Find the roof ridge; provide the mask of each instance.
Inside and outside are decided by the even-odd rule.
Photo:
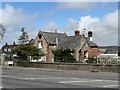
[[[64,34],[68,35],[65,33],[61,33],[59,32],[55,33],[57,32],[52,32],[48,31],[50,32],[45,31],[41,31],[39,32],[45,33],[56,34]]]

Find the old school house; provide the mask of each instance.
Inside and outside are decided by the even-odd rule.
[[[50,63],[54,62],[54,53],[53,55],[52,50],[54,50],[58,48],[60,48],[64,50],[68,49],[72,52],[71,53],[76,60],[76,61],[80,61],[83,62],[90,57],[97,57],[100,53],[98,47],[92,40],[92,31],[88,31],[88,37],[86,37],[82,34],[81,34],[80,30],[76,30],[74,31],[75,35],[73,36],[68,36],[67,34],[63,33],[58,33],[57,31],[53,32],[47,32],[39,31],[39,32],[35,40],[34,39],[34,44],[37,48],[41,49],[44,54],[41,58],[41,62],[42,61]]]

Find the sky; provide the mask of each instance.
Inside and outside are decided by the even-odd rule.
[[[81,34],[83,34],[84,27],[86,29],[84,33],[87,38],[87,33],[90,29],[93,33],[93,40],[97,45],[102,46],[107,46],[118,45],[118,2],[2,2],[0,10],[0,12],[2,15],[0,14],[0,23],[1,23],[5,26],[6,30],[3,40],[1,40],[2,44],[8,43],[11,44],[15,41],[17,43],[18,43],[18,39],[21,33],[21,29],[24,27],[25,27],[25,31],[28,33],[29,37],[29,39],[35,38],[39,31],[54,32],[57,28],[57,32],[64,33],[66,33],[68,35],[73,36],[76,29],[79,29]]]

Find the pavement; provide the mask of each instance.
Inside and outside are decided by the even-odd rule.
[[[118,89],[118,73],[102,72],[97,72],[79,71],[70,71],[60,70],[52,69],[34,68],[16,67],[2,67],[2,88],[13,88],[11,89],[20,88],[101,88]]]

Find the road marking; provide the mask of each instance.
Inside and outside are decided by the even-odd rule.
[[[117,82],[118,84],[118,81],[112,80],[104,80],[102,81],[113,82]]]
[[[32,80],[45,79],[63,79],[63,77],[53,77],[55,78],[51,77],[53,78],[49,77],[51,78],[47,77],[49,78],[19,78],[22,79],[28,80]]]
[[[30,77],[26,78],[27,77],[20,78],[20,77],[6,76],[1,76],[4,78],[18,79],[21,80],[49,80],[47,79],[57,80],[57,82],[61,83],[59,84],[63,84],[78,85],[87,86],[96,87],[111,88],[118,88],[118,81],[110,80],[95,79],[91,79],[81,78],[76,78],[62,77],[50,77],[36,78],[32,77],[34,78]],[[69,81],[60,81],[62,80],[71,80]]]
[[[111,88],[118,88],[118,81],[108,80],[84,80],[80,81],[63,81],[58,83],[65,84],[78,85],[87,86],[98,87]],[[106,84],[108,84],[109,85],[104,85]],[[98,85],[95,84],[98,83]],[[99,84],[100,81],[100,86]],[[101,84],[102,81],[102,86]],[[91,86],[91,84],[92,84],[92,85]],[[110,84],[111,84],[111,85],[110,86]],[[105,84],[104,84],[104,83],[105,83]]]
[[[102,86],[105,87],[118,87],[118,85],[104,85],[106,86]]]
[[[68,83],[81,82],[93,82],[102,81],[104,80],[85,80],[83,81],[68,81],[58,82],[61,83]]]
[[[69,79],[66,77],[52,77],[40,78],[31,78],[33,77],[29,78],[22,78],[9,76],[2,76],[2,78],[9,78],[14,79],[27,80],[34,80],[47,79]]]

